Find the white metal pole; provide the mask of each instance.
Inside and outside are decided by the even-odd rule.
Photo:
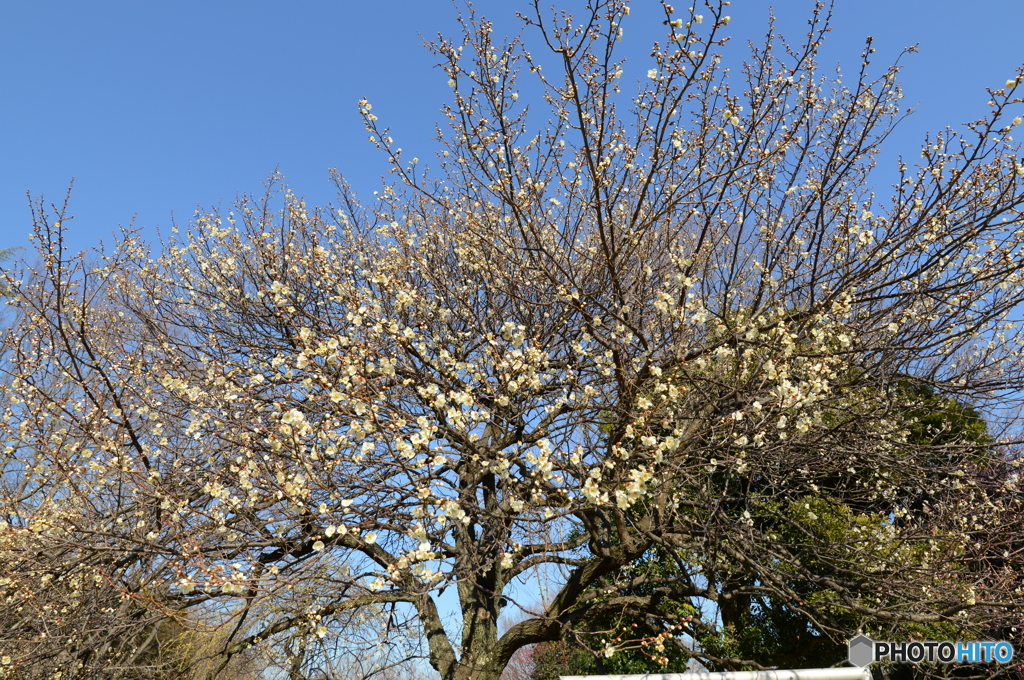
[[[871,673],[867,668],[847,667],[838,668],[753,671],[719,672],[699,672],[629,675],[560,676],[560,680],[871,680]]]

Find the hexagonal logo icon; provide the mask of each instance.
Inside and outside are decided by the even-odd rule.
[[[848,644],[848,659],[851,664],[862,668],[872,663],[873,659],[874,641],[861,633],[850,640]]]

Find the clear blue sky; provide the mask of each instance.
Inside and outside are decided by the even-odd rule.
[[[5,2],[0,9],[0,247],[26,245],[30,223],[25,191],[59,201],[73,176],[71,247],[84,249],[133,219],[148,230],[187,220],[197,205],[228,204],[238,192],[259,192],[262,181],[276,168],[314,204],[332,198],[327,169],[337,166],[365,196],[373,190],[386,169],[383,157],[370,146],[357,114],[356,102],[365,95],[411,157],[430,158],[432,128],[449,90],[421,39],[453,30],[455,9],[449,0],[338,0],[248,1],[35,0]],[[1024,1],[992,0],[972,6],[950,0],[838,0],[825,61],[855,66],[864,36],[874,36],[878,73],[904,47],[919,43],[921,53],[907,57],[903,77],[908,102],[920,109],[889,142],[888,151],[915,157],[923,132],[979,117],[987,110],[985,87],[1000,87],[1024,60]],[[644,26],[662,33],[655,0],[633,0],[624,46],[627,80],[642,77],[648,67]],[[764,33],[769,0],[734,0],[731,9],[732,56],[746,39]],[[798,37],[813,4],[808,0],[774,0],[780,24],[789,36]],[[527,2],[487,0],[476,5],[503,33],[517,29],[513,11],[526,8]]]

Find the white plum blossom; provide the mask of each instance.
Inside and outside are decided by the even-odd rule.
[[[729,68],[726,1],[696,9],[663,6],[646,78],[631,83],[612,54],[628,3],[591,4],[568,25],[535,6],[521,37],[502,42],[483,18],[465,12],[460,37],[430,44],[450,89],[435,163],[409,163],[366,99],[357,104],[365,135],[390,159],[390,178],[362,201],[338,178],[339,200],[317,209],[274,175],[264,196],[240,198],[227,212],[209,208],[153,244],[129,229],[92,256],[66,252],[64,208],[35,204],[32,265],[13,265],[0,288],[13,308],[4,339],[0,512],[0,645],[8,677],[158,673],[180,650],[143,648],[167,616],[184,630],[215,626],[195,668],[253,661],[255,674],[311,673],[357,657],[382,666],[421,649],[443,680],[499,680],[510,652],[527,644],[568,639],[608,655],[632,649],[659,657],[677,641],[699,665],[749,665],[741,645],[690,643],[747,639],[753,609],[790,612],[801,629],[845,635],[855,625],[907,635],[933,625],[966,630],[1010,630],[1019,604],[1021,494],[1015,446],[999,437],[1023,425],[1024,164],[1008,135],[1017,80],[991,92],[983,124],[938,132],[899,164],[895,190],[871,174],[891,125],[906,113],[894,67],[830,79],[816,64],[828,14],[816,15],[805,46],[773,38]],[[535,601],[522,588],[539,581],[547,590]],[[762,649],[753,660],[767,668],[776,658]],[[641,620],[665,626],[653,637]]]

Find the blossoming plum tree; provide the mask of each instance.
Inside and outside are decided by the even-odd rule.
[[[968,629],[1012,623],[1022,599],[1019,532],[1007,530],[1021,503],[1016,476],[994,477],[972,441],[920,442],[910,437],[922,390],[971,403],[985,414],[997,438],[1013,435],[1024,376],[1018,308],[1024,297],[1024,172],[1010,138],[1018,79],[994,90],[986,118],[928,138],[920,161],[900,161],[891,197],[879,200],[869,186],[875,151],[902,115],[895,67],[872,79],[865,67],[846,83],[822,77],[815,58],[828,24],[820,7],[802,47],[784,47],[772,29],[734,77],[716,55],[729,20],[725,1],[682,12],[665,4],[666,38],[653,47],[654,69],[634,96],[625,97],[615,49],[629,8],[622,0],[594,0],[580,17],[523,17],[559,68],[526,51],[520,40],[494,43],[491,25],[469,14],[461,41],[433,45],[454,90],[437,170],[406,160],[365,100],[359,104],[372,140],[392,159],[395,181],[364,209],[340,181],[342,208],[313,209],[277,184],[226,213],[204,213],[156,250],[131,233],[91,259],[67,257],[60,240],[64,210],[34,215],[41,265],[9,283],[20,314],[4,367],[11,384],[4,403],[2,666],[14,677],[117,674],[146,658],[144,633],[162,618],[217,630],[199,668],[214,677],[238,655],[257,649],[294,677],[304,677],[360,644],[373,651],[399,635],[446,680],[497,678],[516,649],[576,634],[606,655],[639,642],[591,625],[620,615],[657,617],[667,633],[697,639],[704,620],[679,614],[679,602],[720,607],[756,592],[803,613],[828,635],[846,636],[850,624],[937,623]],[[823,541],[806,520],[836,496],[856,511],[841,542]],[[547,118],[518,101],[520,75],[536,77]],[[711,666],[752,665],[694,645],[687,654]],[[672,570],[636,568],[652,549],[677,561]],[[528,585],[541,576],[559,585],[542,607]],[[510,606],[526,613],[499,636],[498,617]],[[909,489],[927,500],[927,512],[901,504]],[[383,621],[379,639],[364,636],[367,620]],[[456,598],[454,619],[446,620],[445,591]],[[800,582],[826,595],[807,601]]]

